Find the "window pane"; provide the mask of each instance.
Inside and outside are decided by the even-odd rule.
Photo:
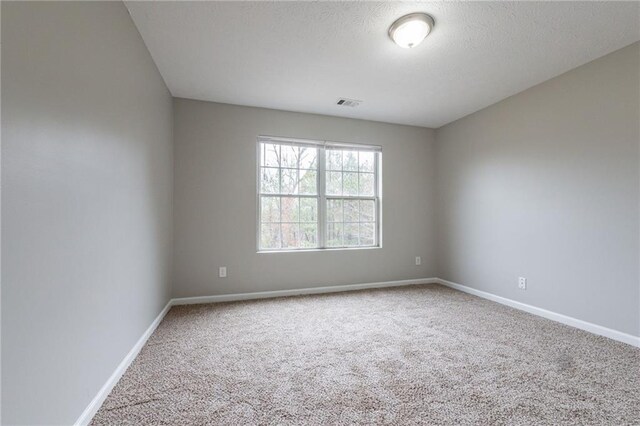
[[[326,189],[326,193],[330,195],[342,195],[342,172],[328,172],[327,174]]]
[[[357,200],[344,200],[344,222],[359,222],[359,207],[358,209],[359,201]]]
[[[359,172],[374,172],[374,152],[359,152]]]
[[[358,171],[358,152],[356,151],[347,150],[343,152],[343,169],[346,171]]]
[[[371,200],[360,200],[360,221],[365,222],[375,222],[375,201]]]
[[[374,196],[374,173],[359,173],[359,195],[366,196]]]
[[[300,147],[300,159],[299,163],[300,163],[299,167],[302,169],[317,169],[317,161],[318,149],[316,148],[304,147]]]
[[[281,167],[295,168],[299,168],[298,162],[299,152],[299,148],[295,146],[283,145],[281,147],[281,158],[282,162]]]
[[[295,248],[299,247],[299,225],[296,223],[291,224],[287,223],[283,223],[281,226],[282,232],[282,248]]]
[[[261,197],[261,222],[280,222],[280,197]]]
[[[316,224],[300,224],[300,247],[307,248],[312,248],[317,247],[317,235],[318,229]]]
[[[369,245],[374,245],[375,241],[375,223],[360,223],[360,245],[365,246]]]
[[[313,170],[300,170],[299,173],[300,177],[299,188],[299,194],[308,194],[313,195],[317,194],[317,172]]]
[[[286,194],[298,194],[298,170],[292,169],[281,169],[281,193]]]
[[[338,171],[342,170],[342,151],[329,149],[326,152],[326,170],[334,170]]]
[[[299,222],[299,199],[295,197],[281,197],[281,222]]]
[[[271,144],[267,143],[263,143],[261,151],[261,165],[271,167],[280,167],[280,162],[279,160],[280,156],[280,145]]]
[[[372,246],[376,243],[378,228],[376,188],[376,165],[379,154],[346,147],[335,149],[284,143],[261,143],[259,159],[260,216],[259,229],[260,248],[269,249],[319,248],[319,231],[324,232],[325,247],[347,247]],[[319,224],[319,184],[326,196],[324,216],[325,224]],[[323,156],[324,174],[319,176],[319,155]]]
[[[260,247],[264,249],[269,249],[280,248],[280,224],[261,224],[261,240]]]
[[[327,223],[327,246],[332,247],[337,247],[343,245],[342,239],[343,233],[343,223]]]
[[[318,202],[316,198],[300,198],[300,222],[317,222],[317,204]]]
[[[354,195],[352,196],[358,195],[358,173],[345,172],[343,175],[343,194],[346,195]]]
[[[327,222],[343,222],[343,207],[342,200],[327,200]]]
[[[344,246],[356,246],[359,244],[358,231],[358,224],[356,223],[352,224],[346,223],[344,225]]]
[[[279,169],[271,168],[261,168],[261,193],[279,193]]]

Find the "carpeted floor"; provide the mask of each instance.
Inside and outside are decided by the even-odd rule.
[[[155,424],[190,425],[371,425],[375,424],[482,425],[640,425],[640,350],[435,284],[343,293],[218,304],[173,307],[93,419],[92,425]]]

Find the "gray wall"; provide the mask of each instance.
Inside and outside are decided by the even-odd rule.
[[[634,335],[640,335],[639,219],[640,44],[636,43],[571,71],[439,129],[436,135],[438,250],[438,273],[441,278]],[[518,276],[528,277],[528,290],[517,290]]]
[[[2,2],[2,355],[2,424],[72,424],[167,302],[170,295],[170,274],[172,211],[172,100],[123,3],[25,3]]]
[[[179,297],[262,291],[428,277],[435,276],[433,199],[434,177],[432,147],[433,131],[429,129],[315,115],[177,99],[174,103],[175,158],[174,255],[174,295]],[[288,253],[256,253],[256,139],[259,134],[382,145],[383,207],[383,249],[323,251]],[[227,266],[229,277],[218,278],[218,266]],[[415,256],[423,256],[422,266],[415,266]]]

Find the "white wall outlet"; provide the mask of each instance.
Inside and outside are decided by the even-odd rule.
[[[415,259],[415,265],[421,265],[421,258],[420,256],[416,256]]]
[[[227,277],[227,268],[225,267],[219,267],[219,276],[220,278],[224,278]]]
[[[526,278],[524,277],[519,277],[518,284],[518,288],[522,290],[526,290],[527,282]]]

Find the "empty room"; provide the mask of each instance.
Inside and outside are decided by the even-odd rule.
[[[0,424],[15,425],[640,425],[640,2],[603,2],[117,1],[1,1],[1,153]]]

